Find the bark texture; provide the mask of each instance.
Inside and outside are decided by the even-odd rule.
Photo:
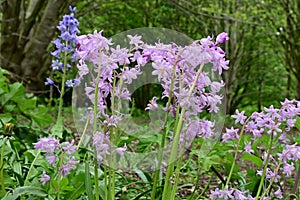
[[[33,0],[29,1],[23,0],[8,0],[2,2],[0,9],[3,14],[2,21],[1,38],[1,45],[0,66],[10,71],[12,75],[12,79],[16,81],[22,81],[26,86],[28,91],[37,91],[42,88],[45,77],[45,72],[50,69],[49,62],[49,55],[47,49],[54,37],[56,30],[56,26],[59,20],[61,13],[65,11],[67,6],[71,3],[71,1],[61,0]]]

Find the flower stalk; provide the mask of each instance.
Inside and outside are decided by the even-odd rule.
[[[172,96],[174,85],[175,76],[178,59],[179,56],[178,56],[176,61],[173,66],[172,76],[171,81],[170,89],[168,97],[167,107],[166,111],[167,110],[164,122],[163,124],[162,133],[161,145],[159,145],[158,154],[158,159],[157,168],[159,168],[155,171],[153,185],[151,193],[151,200],[155,200],[156,199],[156,195],[157,187],[159,179],[160,169],[162,162],[163,153],[163,149],[165,145],[166,138],[167,132],[166,128],[169,118],[169,112],[171,104]]]
[[[58,113],[57,118],[55,131],[54,134],[57,134],[55,133],[56,131],[60,132],[58,134],[58,136],[62,137],[63,127],[62,111],[63,109],[63,98],[65,91],[66,74],[67,66],[67,53],[65,50],[64,55],[63,70],[62,77],[60,93],[59,102]],[[68,46],[68,41],[66,41],[66,46]]]
[[[234,156],[231,167],[228,177],[226,181],[226,183],[223,187],[223,189],[227,187],[229,185],[231,178],[233,174],[234,168],[236,163],[237,155],[238,157],[240,143],[242,139],[244,132],[245,127],[250,118],[248,118],[245,123],[244,123],[242,128],[240,132],[239,138],[238,139],[238,143],[237,143]]]
[[[162,200],[167,200],[170,198],[172,189],[171,186],[172,188],[171,178],[174,172],[175,162],[178,154],[177,153],[178,148],[179,144],[180,134],[182,127],[183,120],[186,109],[186,106],[183,106],[181,110],[180,115],[178,121],[178,125],[177,123],[175,129],[174,134],[174,138],[172,142],[171,152],[170,159],[170,163],[167,169],[165,183],[162,198]],[[204,62],[203,64],[202,62],[199,68],[195,79],[189,91],[189,96],[191,95],[196,85],[196,83],[198,79],[199,78],[204,66]],[[176,190],[177,187],[178,186],[174,184],[173,186]],[[178,183],[178,180],[175,180],[175,183]],[[179,168],[181,167],[179,166],[175,166]],[[178,179],[178,177],[175,178]]]
[[[97,76],[95,82],[95,93],[93,109],[93,133],[94,135],[97,131],[98,127],[97,128],[98,112],[98,102],[99,88],[99,84],[101,72],[101,52],[100,54],[100,59],[99,63],[100,65],[98,68]],[[97,153],[96,147],[93,147],[94,161],[94,172],[95,178],[94,176],[95,182],[95,194],[96,200],[99,200],[99,194],[100,196],[99,190],[98,169],[99,165],[97,159],[98,156]]]
[[[272,149],[273,141],[273,133],[272,133],[270,138],[268,152],[267,157],[265,161],[263,171],[260,182],[257,193],[255,199],[256,200],[258,200],[260,196],[260,194],[262,190],[265,180],[266,173],[270,157]],[[264,197],[264,194],[263,195]]]

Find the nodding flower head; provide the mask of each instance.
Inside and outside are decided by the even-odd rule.
[[[225,32],[223,32],[219,34],[216,38],[216,44],[220,44],[225,42],[229,40],[229,37],[227,33]]]

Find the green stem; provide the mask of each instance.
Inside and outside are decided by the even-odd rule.
[[[94,173],[95,189],[95,194],[96,200],[99,200],[99,187],[98,176],[99,178],[98,173],[98,165],[97,156],[97,152],[96,147],[93,148],[94,158]]]
[[[57,200],[60,200],[60,185],[59,187],[58,185],[59,189],[57,193]]]
[[[282,163],[280,162],[277,167],[275,171],[274,175],[271,180],[266,190],[265,190],[260,198],[260,199],[264,199],[265,196],[271,188],[272,185],[275,180],[276,177],[280,169],[280,167]]]
[[[116,165],[116,152],[114,152],[112,156],[113,156],[113,166],[114,167],[110,168],[112,172],[112,176],[111,179],[112,177],[111,192],[112,196],[111,200],[115,200],[115,183],[116,171],[115,173]],[[115,132],[117,132],[116,130]]]
[[[7,139],[8,138],[4,137],[3,144],[1,150],[0,165],[0,173],[1,187],[2,195],[5,196],[6,192],[5,188],[4,177],[3,173],[4,165],[4,161],[3,163],[4,158],[4,154],[5,146]]]
[[[94,135],[97,131],[97,125],[98,105],[98,98],[99,86],[101,67],[101,53],[100,55],[100,60],[99,62],[100,64],[98,68],[97,76],[95,82],[95,93],[93,109],[93,133]],[[96,200],[99,200],[99,190],[98,173],[98,169],[97,152],[96,147],[93,147],[94,159],[94,167],[95,191]]]
[[[182,163],[182,156],[180,156],[177,162],[176,161],[176,166],[177,166],[175,170],[175,175],[173,187],[171,193],[170,199],[175,199],[175,197],[176,193],[179,180],[180,171],[181,167],[180,167]],[[183,153],[182,149],[184,149],[184,146],[183,146],[180,153],[179,155],[183,155],[181,154]]]
[[[240,144],[244,131],[245,126],[249,120],[251,118],[248,118],[244,124],[241,130],[239,137],[237,146],[236,146],[234,158],[232,162],[232,163],[229,175],[228,176],[226,183],[223,188],[226,188],[226,185],[227,187],[231,179],[234,169],[236,162],[237,157]]]
[[[31,164],[31,165],[27,174],[26,178],[24,182],[24,186],[26,186],[28,182],[29,176],[30,175],[34,165],[41,151],[40,149],[39,149],[32,163]]]
[[[176,163],[175,175],[173,187],[171,191],[171,194],[170,199],[175,199],[175,197],[177,189],[179,179],[180,171],[182,163],[182,156],[179,156],[179,157]],[[182,148],[180,148],[180,152],[179,155],[183,155],[185,148],[184,148],[186,144],[185,141],[186,132],[185,132],[183,141]],[[176,111],[176,118],[174,126],[177,127],[178,123],[179,109],[180,111],[179,107]],[[182,88],[183,86],[182,79],[180,78],[179,84],[179,88]],[[190,93],[191,96],[191,92],[194,90],[191,90]],[[199,77],[199,76],[196,79],[197,81]],[[202,68],[199,74],[200,75]]]
[[[114,168],[115,170],[115,166],[116,160],[115,162],[116,157],[114,152],[113,151],[112,147],[113,141],[113,139],[111,139],[111,145],[109,158],[109,162],[111,165],[108,169],[108,191],[109,191],[108,195],[108,199],[110,200],[114,200],[115,198],[115,173]],[[110,129],[111,136],[112,136],[114,131],[112,127]]]
[[[187,200],[190,200],[194,197],[196,190],[198,187],[200,179],[201,167],[199,166],[200,162],[200,156],[198,156],[198,163],[197,161],[199,168],[198,166],[197,172],[197,176],[195,186],[192,193]]]
[[[208,190],[213,178],[213,176],[212,174],[208,182],[205,187],[201,193],[198,197],[197,199],[201,198],[206,192]],[[199,179],[197,179],[199,182],[200,177]],[[191,197],[189,200],[192,199]]]
[[[161,144],[159,147],[158,157],[158,161],[157,165],[158,169],[155,172],[153,185],[151,195],[151,200],[155,200],[157,186],[159,181],[160,168],[161,166],[163,154],[163,149],[165,145],[165,143],[167,132],[166,128],[168,120],[169,114],[169,109],[170,109],[174,85],[175,76],[177,63],[178,58],[173,66],[172,76],[170,88],[168,101],[167,104],[167,110],[163,126],[162,131],[162,135]]]
[[[111,115],[115,114],[114,113],[115,101],[115,94],[116,80],[116,73],[114,70],[113,74],[114,76],[112,89],[111,96]]]
[[[58,177],[58,181],[57,196],[57,200],[61,199],[60,198],[61,186],[61,182],[63,175],[61,171],[60,174]],[[63,165],[63,161],[64,153],[61,153],[60,155],[59,166],[61,167]]]
[[[109,172],[108,172],[109,174],[108,184],[109,198],[107,199],[114,200],[115,198],[115,174],[116,156],[112,149],[116,143],[116,130],[112,127],[110,127],[110,147],[110,153],[109,158],[110,156],[110,162],[109,162],[112,166],[108,168]],[[117,79],[115,70],[114,73],[113,85],[111,95],[111,115],[113,116],[115,112],[115,92]]]
[[[105,191],[105,200],[109,199],[108,198],[108,191],[107,184],[108,186],[107,172],[108,174],[107,170],[107,166],[104,166],[104,181],[105,189],[104,187]]]
[[[270,189],[271,189],[272,185],[273,184],[278,173],[279,173],[280,167],[283,163],[281,160],[275,170],[274,175],[271,180],[266,190],[265,190],[260,198],[263,199]],[[294,183],[297,184],[299,183]],[[294,193],[296,192],[291,192]],[[297,188],[297,185],[296,186]]]
[[[268,164],[271,153],[273,141],[273,133],[271,136],[269,147],[267,156],[264,167],[262,176],[260,182],[258,190],[256,196],[255,200],[258,200],[263,186],[264,184],[265,177]]]
[[[59,105],[57,119],[56,126],[57,124],[60,128],[59,132],[64,130],[61,130],[62,120],[62,116],[63,102],[63,98],[65,91],[66,72],[67,64],[67,51],[65,51],[64,54],[64,61],[63,66],[64,64],[63,71],[62,80],[61,85],[59,101]],[[68,46],[68,41],[66,41],[66,46]]]
[[[186,110],[186,106],[183,106],[179,118],[178,123],[176,126],[175,132],[174,133],[174,137],[172,143],[170,159],[170,163],[167,169],[167,171],[165,183],[163,193],[162,200],[170,200],[171,190],[171,184],[170,179],[173,174],[175,165],[174,161],[176,160],[177,156],[178,144],[179,146],[180,133],[182,126],[184,115]],[[192,93],[196,85],[196,83],[203,69],[204,65],[204,63],[202,63],[198,71],[195,79],[189,91],[188,95],[190,96]],[[179,167],[181,166],[176,166]]]
[[[89,114],[84,128],[83,133],[81,137],[79,142],[78,143],[77,148],[78,150],[80,146],[83,141],[84,138],[87,130],[90,119],[89,121]]]

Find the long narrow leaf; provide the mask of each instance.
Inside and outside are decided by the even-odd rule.
[[[85,184],[86,190],[88,197],[89,200],[94,200],[94,199],[92,191],[90,176],[89,164],[86,161],[85,166]]]
[[[15,200],[22,195],[29,195],[33,196],[46,197],[47,195],[47,193],[42,189],[37,187],[29,186],[23,186],[16,188],[13,192],[13,194],[8,194],[1,200]]]
[[[78,186],[77,187],[75,191],[72,191],[70,195],[66,197],[66,199],[71,200],[75,200],[79,198],[77,197],[79,197],[84,193],[85,189],[85,184],[83,183]]]

